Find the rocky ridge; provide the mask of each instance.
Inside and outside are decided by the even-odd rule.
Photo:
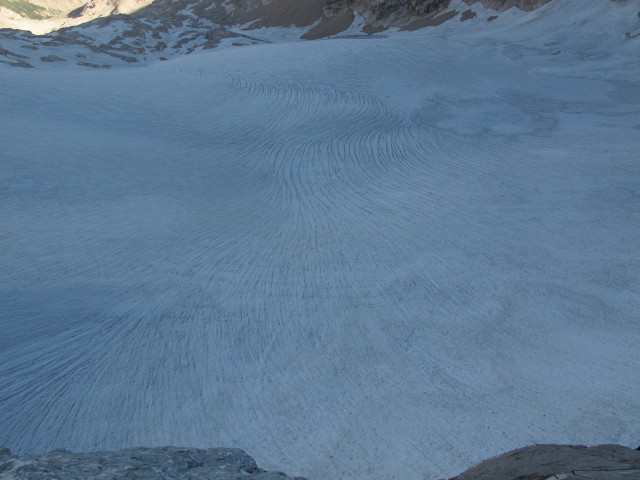
[[[155,0],[93,0],[89,3],[81,3],[85,0],[67,0],[59,5],[60,24],[85,22],[40,35],[25,30],[9,29],[0,30],[0,63],[11,66],[29,68],[45,63],[74,64],[87,67],[102,68],[159,60],[165,60],[173,56],[214,48],[220,45],[239,46],[270,42],[269,38],[261,33],[263,28],[288,28],[290,39],[315,39],[341,34],[346,31],[358,34],[370,34],[393,28],[413,29],[441,23],[458,15],[460,11],[450,8],[452,0],[272,0],[263,2],[259,0]],[[50,29],[54,20],[28,20],[40,23],[36,31],[44,25]],[[472,18],[476,14],[470,8],[460,19]],[[40,8],[50,7],[46,0],[38,0]],[[4,26],[10,20],[4,15]],[[22,29],[32,24],[25,22]],[[500,0],[504,3],[512,0]]]
[[[56,450],[42,455],[16,456],[6,449],[0,449],[0,479],[7,480],[27,479],[31,480],[48,479],[65,480],[79,478],[109,479],[113,478],[142,480],[148,479],[269,480],[306,480],[302,477],[292,478],[281,472],[269,472],[259,468],[253,458],[240,449],[215,448],[207,449],[162,447],[158,448],[135,448],[111,452],[75,453],[64,450]],[[640,478],[640,451],[616,445],[603,445],[591,447],[568,445],[535,445],[511,451],[486,461],[449,480],[631,480]]]
[[[501,12],[513,7],[528,11],[534,10],[550,2],[552,0],[464,0],[466,4],[471,5],[478,3],[482,3],[486,7]]]
[[[46,22],[34,29],[49,28],[57,21],[62,25],[73,24],[39,36],[27,30],[0,29],[0,63],[14,67],[33,68],[44,63],[75,64],[86,67],[103,68],[168,59],[173,56],[224,46],[243,46],[274,41],[263,29],[286,31],[286,40],[315,39],[341,35],[367,35],[391,29],[412,30],[441,24],[456,18],[460,21],[496,20],[500,15],[492,14],[478,16],[480,12],[500,12],[513,7],[530,11],[546,4],[552,0],[233,0],[90,0],[66,0],[59,4],[58,16],[63,15],[62,20],[28,20],[32,22]],[[51,2],[47,0],[32,0],[33,4],[51,13]],[[0,28],[11,21],[4,8],[0,13]],[[18,28],[26,28],[32,24],[26,23]]]
[[[92,478],[97,479],[111,479],[116,478],[124,480],[169,479],[248,480],[306,480],[301,477],[292,478],[281,472],[268,472],[257,467],[255,460],[240,449],[219,448],[199,449],[168,447],[158,448],[135,448],[111,452],[75,453],[64,450],[56,450],[42,455],[26,456],[12,455],[8,449],[0,449],[0,480],[20,479],[39,480]]]
[[[485,461],[450,480],[637,480],[640,476],[640,451],[617,445],[602,445],[591,447],[579,445],[534,445],[512,451]]]

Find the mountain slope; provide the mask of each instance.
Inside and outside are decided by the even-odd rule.
[[[493,22],[498,30],[504,19],[508,23],[514,9],[499,13],[485,8],[480,3],[460,0],[398,0],[382,2],[369,2],[350,0],[306,0],[302,1],[274,0],[265,3],[248,0],[241,2],[213,2],[209,0],[160,0],[129,15],[110,13],[138,3],[109,1],[90,9],[84,8],[78,17],[62,20],[80,24],[38,36],[24,31],[8,30],[0,31],[0,64],[29,68],[52,63],[71,63],[93,68],[109,68],[120,65],[144,63],[219,47],[238,46],[305,39],[315,39],[343,35],[368,35],[389,30],[412,30],[452,23],[464,22],[471,29],[476,28],[478,20]],[[513,3],[509,0],[486,3],[502,10]],[[86,18],[101,12],[110,16],[86,22]],[[519,6],[529,8],[546,2],[519,2]],[[630,18],[628,31],[633,29],[633,17]]]
[[[154,0],[93,0],[89,1],[81,0],[0,0],[0,28],[10,28],[30,31],[37,34],[44,34],[54,30],[84,23],[96,18],[105,17],[121,13],[127,14],[132,13],[152,3]]]
[[[152,4],[151,8],[140,14],[144,17],[153,16],[167,19],[187,10],[198,16],[226,25],[239,24],[255,21],[254,27],[265,26],[308,26],[322,18],[323,24],[318,32],[330,31],[337,34],[349,26],[351,22],[341,29],[334,31],[338,25],[345,24],[339,17],[353,19],[354,14],[363,16],[371,32],[395,26],[402,26],[421,17],[435,15],[449,8],[450,0],[298,0],[245,0],[232,2],[219,0],[121,0],[65,0],[58,2],[47,0],[0,0],[0,28],[11,28],[29,30],[33,33],[41,34],[89,21],[96,18],[122,13],[134,13]],[[545,4],[550,0],[485,0],[483,5],[502,11],[514,6],[530,11]],[[466,0],[467,4],[471,5],[478,0]]]

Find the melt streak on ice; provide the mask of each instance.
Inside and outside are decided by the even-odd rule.
[[[319,480],[428,479],[450,476],[491,455],[532,443],[637,443],[640,402],[640,88],[639,41],[623,39],[634,24],[633,5],[603,1],[558,1],[533,13],[508,11],[495,21],[454,19],[439,28],[366,39],[339,39],[223,49],[150,65],[99,71],[83,68],[1,69],[0,244],[0,444],[20,453],[66,448],[78,451],[164,445],[242,447],[262,465]]]

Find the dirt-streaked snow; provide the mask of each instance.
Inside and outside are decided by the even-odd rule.
[[[430,479],[453,475],[488,456],[531,443],[639,443],[640,376],[640,41],[623,39],[637,22],[632,2],[566,0],[528,14],[509,11],[490,23],[483,16],[413,33],[393,33],[387,38],[324,40],[213,51],[146,66],[97,71],[79,67],[26,70],[2,67],[0,82],[0,444],[20,453],[60,448],[87,450],[163,445],[242,447],[262,465],[319,480]]]

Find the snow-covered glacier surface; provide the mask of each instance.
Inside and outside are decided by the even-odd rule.
[[[531,14],[508,12],[492,23],[482,17],[413,33],[392,33],[386,38],[326,40],[219,50],[157,64],[100,71],[56,66],[34,70],[3,68],[0,74],[0,444],[20,453],[66,448],[81,451],[147,445],[244,447],[262,465],[319,480],[430,479],[452,475],[490,455],[530,443],[621,443],[637,447],[640,395],[640,40],[624,40],[624,30],[634,27],[633,5],[603,1],[559,1]]]

